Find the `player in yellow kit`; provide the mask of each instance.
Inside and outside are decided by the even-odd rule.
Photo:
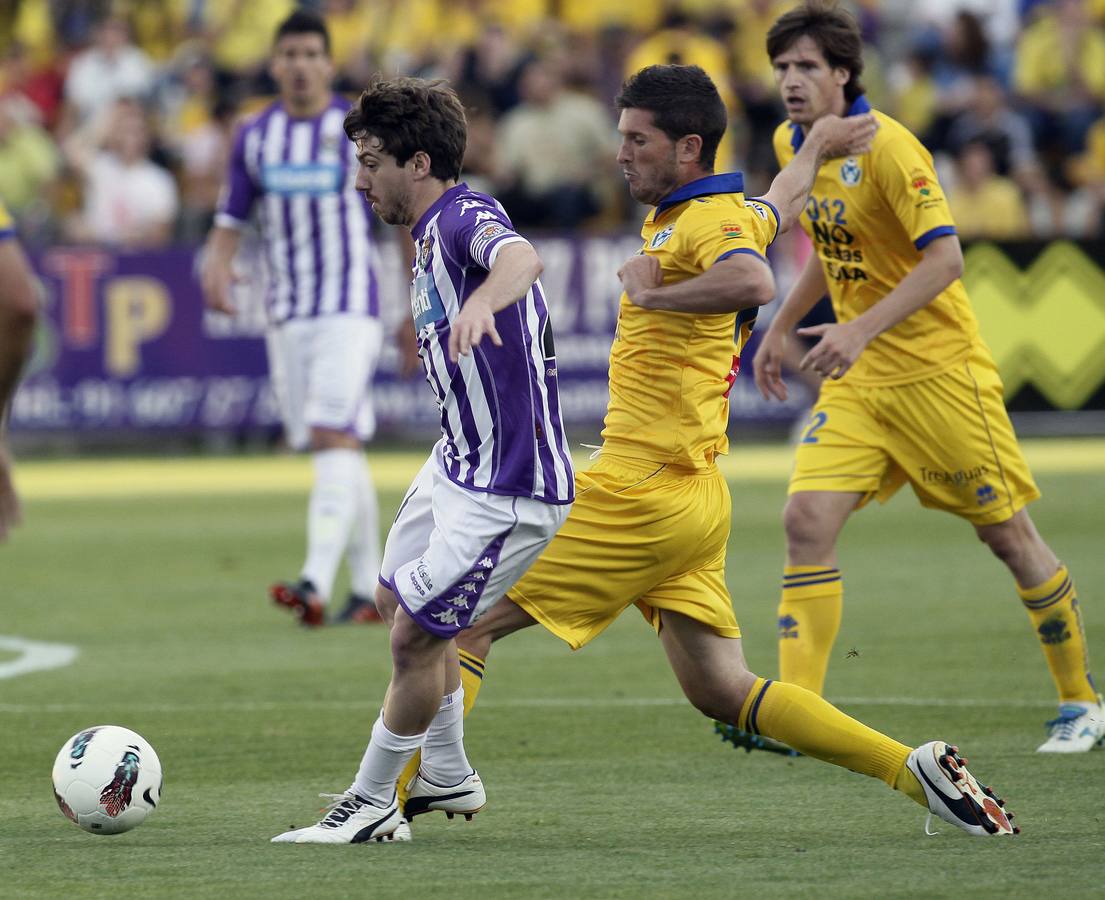
[[[8,405],[15,391],[22,368],[30,354],[37,307],[35,280],[28,262],[16,238],[14,222],[4,205],[0,201],[0,542],[5,539],[10,528],[19,522],[20,514],[19,502],[12,482],[10,461],[5,436]]]
[[[773,299],[774,281],[764,254],[777,233],[791,226],[803,208],[816,167],[822,159],[869,146],[873,120],[823,119],[762,199],[745,200],[740,174],[712,174],[715,151],[728,122],[714,83],[697,67],[648,66],[625,82],[617,100],[622,141],[618,157],[633,197],[654,207],[642,229],[643,247],[619,272],[624,289],[610,361],[610,399],[600,460],[577,477],[575,505],[564,525],[534,565],[495,607],[458,637],[465,706],[474,701],[491,641],[538,622],[576,648],[592,639],[633,603],[653,624],[687,698],[706,715],[785,741],[807,754],[880,779],[973,835],[1008,834],[1014,830],[996,798],[967,773],[954,748],[935,740],[914,750],[865,726],[801,687],[756,677],[747,668],[723,572],[732,501],[714,458],[727,450],[728,392],[757,307]]]
[[[842,582],[834,546],[850,513],[873,498],[884,501],[908,481],[923,506],[949,511],[967,520],[1013,575],[1059,691],[1060,711],[1040,752],[1088,751],[1105,737],[1105,712],[1090,675],[1078,602],[1069,573],[1037,532],[1024,506],[1040,495],[1020,451],[1003,402],[1001,382],[960,280],[962,257],[954,225],[928,151],[901,124],[876,111],[879,129],[869,152],[822,165],[801,221],[816,250],[765,334],[754,362],[755,379],[765,397],[787,397],[780,371],[787,334],[827,291],[838,322],[799,330],[799,334],[820,338],[801,363],[826,378],[798,446],[784,517],[788,551],[779,614],[780,677],[820,693],[842,610]],[[789,118],[774,134],[780,166],[790,162],[822,116],[869,114],[859,78],[863,68],[859,30],[848,13],[811,4],[781,16],[768,35],[768,50]]]

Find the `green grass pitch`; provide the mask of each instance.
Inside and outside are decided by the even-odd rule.
[[[328,847],[270,845],[272,834],[316,820],[319,791],[341,791],[351,780],[382,698],[390,663],[384,632],[366,625],[304,632],[264,599],[269,581],[293,576],[301,560],[307,462],[243,459],[226,461],[24,465],[26,523],[0,552],[0,634],[79,646],[73,665],[0,681],[0,897],[422,898],[980,897],[1105,896],[1105,751],[1062,759],[1033,753],[1054,710],[1054,688],[1009,578],[963,522],[919,508],[907,490],[884,508],[863,511],[847,526],[840,551],[846,584],[845,618],[829,674],[828,695],[844,709],[911,745],[942,737],[959,743],[976,773],[1007,799],[1024,831],[1016,839],[977,840],[944,825],[934,838],[924,835],[924,811],[883,785],[811,760],[738,752],[717,740],[710,724],[683,701],[652,631],[633,609],[590,646],[574,654],[538,627],[497,644],[467,737],[468,750],[488,786],[489,806],[470,823],[429,816],[417,820],[413,844]],[[161,807],[138,830],[116,837],[88,836],[59,815],[50,792],[50,767],[61,742],[83,727],[110,722],[139,730],[160,753],[166,777]],[[783,551],[780,516],[788,451],[781,447],[732,458],[734,512],[728,578],[751,667],[775,674],[774,616]],[[1037,525],[1077,578],[1098,678],[1105,677],[1105,446],[1080,444],[1034,463],[1045,497],[1032,508]],[[383,515],[389,518],[419,457],[389,457],[378,465]]]

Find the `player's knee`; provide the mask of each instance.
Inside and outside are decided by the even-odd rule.
[[[407,615],[396,613],[390,632],[390,642],[394,674],[399,675],[408,672],[422,669],[431,663],[435,654],[443,648],[445,642],[426,631]]]
[[[389,628],[392,626],[398,604],[393,592],[382,585],[378,585],[375,594],[375,605],[382,618]]]
[[[820,548],[822,544],[832,545],[832,537],[820,508],[814,499],[806,494],[794,494],[789,497],[784,508],[783,522],[789,548]]]
[[[1038,554],[1044,546],[1039,536],[1027,515],[1018,514],[1004,522],[978,527],[977,532],[980,538],[1001,561],[1016,572],[1022,561]]]
[[[319,451],[335,449],[360,449],[362,445],[360,439],[354,434],[344,431],[318,426],[312,426],[310,430],[310,447],[312,451]]]

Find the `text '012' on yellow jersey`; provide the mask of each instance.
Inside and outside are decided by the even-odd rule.
[[[606,453],[694,469],[711,467],[717,454],[727,452],[728,397],[739,363],[740,354],[755,321],[756,308],[725,314],[699,314],[643,309],[632,304],[623,291],[610,359],[610,400],[603,433]],[[649,213],[642,227],[643,253],[658,259],[664,286],[691,279],[734,254],[753,254],[767,264],[765,253],[778,232],[778,212],[766,201],[745,198],[741,173],[708,175],[674,190]]]
[[[954,222],[934,169],[931,154],[904,126],[880,112],[873,111],[879,126],[870,151],[864,155],[830,160],[822,164],[801,221],[822,264],[836,318],[843,323],[856,318],[888,294],[920,262],[924,248],[935,239],[955,233]],[[921,309],[872,340],[846,376],[852,383],[889,385],[927,378],[965,360],[978,337],[977,322],[962,283],[957,280]],[[794,157],[804,138],[798,125],[785,121],[775,130],[774,147],[781,167]],[[872,111],[862,95],[852,103],[848,116]]]

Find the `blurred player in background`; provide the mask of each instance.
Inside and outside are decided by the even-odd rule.
[[[5,540],[10,529],[20,521],[20,506],[12,479],[11,462],[6,440],[6,428],[9,406],[24,365],[30,356],[37,309],[35,278],[28,262],[16,238],[14,223],[5,206],[0,201],[0,542]]]
[[[965,518],[1012,574],[1059,691],[1060,710],[1041,752],[1084,752],[1105,738],[1105,710],[1089,673],[1085,635],[1071,575],[1038,533],[1024,506],[1039,496],[1004,407],[1001,381],[959,278],[964,264],[955,227],[928,152],[910,132],[882,113],[875,113],[881,127],[869,152],[821,167],[802,222],[816,249],[764,336],[753,366],[763,397],[787,398],[780,372],[789,332],[828,290],[838,323],[800,329],[798,334],[818,340],[801,364],[826,378],[798,446],[784,517],[788,551],[779,614],[780,677],[820,694],[842,611],[842,583],[835,543],[850,514],[873,498],[884,501],[908,481],[923,505]],[[829,115],[871,115],[859,78],[863,68],[861,37],[849,13],[812,3],[783,15],[769,32],[767,45],[789,120],[776,130],[775,145],[780,166],[795,158],[817,120]]]
[[[712,174],[717,148],[727,126],[726,109],[711,79],[698,66],[649,66],[627,79],[617,99],[622,143],[617,157],[634,200],[654,207],[642,226],[643,247],[619,272],[624,289],[610,360],[610,398],[599,461],[577,479],[577,500],[563,528],[503,602],[458,638],[463,679],[474,700],[491,641],[539,622],[575,649],[587,644],[634,603],[654,627],[685,695],[701,712],[751,732],[783,740],[807,754],[884,781],[939,816],[976,835],[1010,834],[1014,830],[998,801],[965,770],[955,748],[936,740],[913,749],[854,720],[805,688],[757,677],[748,670],[724,572],[732,508],[727,482],[714,461],[727,450],[728,395],[759,307],[773,300],[776,285],[765,255],[775,236],[798,220],[822,160],[869,148],[875,126],[873,117],[825,118],[762,199],[745,200],[741,173]]]
[[[319,16],[302,10],[293,13],[277,28],[270,70],[281,91],[279,99],[241,127],[235,140],[226,184],[204,255],[202,279],[208,307],[232,315],[232,265],[242,232],[257,206],[269,273],[267,346],[271,375],[289,446],[313,454],[314,480],[308,508],[307,553],[298,582],[273,584],[269,592],[274,601],[291,609],[305,626],[323,625],[338,566],[344,553],[350,568],[351,594],[337,621],[380,621],[372,601],[380,564],[377,497],[361,448],[376,430],[370,386],[381,348],[382,328],[378,315],[377,253],[369,233],[369,209],[353,188],[357,160],[341,126],[350,102],[330,91],[333,71],[328,31]]]
[[[400,819],[436,810],[470,817],[485,804],[485,791],[463,750],[463,693],[453,638],[490,609],[544,548],[567,516],[573,496],[573,469],[560,415],[555,354],[547,306],[539,278],[543,266],[533,247],[516,232],[498,201],[458,182],[466,141],[465,111],[455,93],[440,82],[403,78],[372,84],[346,118],[345,127],[360,162],[357,185],[383,221],[411,229],[416,248],[411,291],[412,312],[425,372],[441,411],[442,436],[402,502],[387,539],[377,601],[391,623],[392,679],[356,778],[318,824],[276,836],[277,843],[350,843],[410,837]],[[401,810],[396,791],[398,775],[421,748],[421,765]]]

